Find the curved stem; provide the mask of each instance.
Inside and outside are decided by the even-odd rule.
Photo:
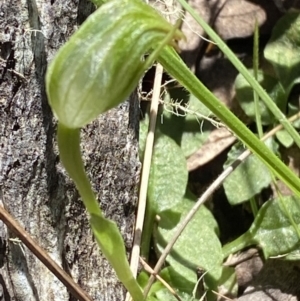
[[[60,155],[60,159],[68,173],[75,183],[84,204],[90,216],[90,224],[97,242],[105,256],[115,271],[119,279],[124,285],[131,295],[134,301],[142,301],[143,297],[142,290],[141,290],[130,269],[126,256],[125,248],[122,237],[116,224],[112,221],[104,217],[102,213],[86,174],[81,156],[80,145],[80,129],[74,129],[68,128],[60,123],[58,125],[58,143]]]
[[[80,194],[83,202],[89,214],[102,215],[102,213],[84,169],[83,160],[82,162],[80,147],[80,129],[70,129],[59,123],[58,126],[58,144],[60,156],[61,161],[71,178],[73,179]]]
[[[222,251],[223,249],[223,257],[224,259],[228,257],[231,254],[237,253],[239,251],[253,244],[255,244],[253,241],[251,234],[248,232],[245,233],[233,241],[223,246]]]

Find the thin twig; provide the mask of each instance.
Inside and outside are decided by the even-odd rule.
[[[220,297],[227,300],[232,301],[234,301],[234,299],[229,298],[225,296],[224,295],[217,292],[213,290],[212,291],[213,293],[219,297]]]
[[[154,269],[154,275],[155,275],[158,274],[166,258],[170,252],[179,237],[187,225],[194,216],[201,206],[221,185],[228,176],[252,153],[248,150],[246,150],[229,166],[223,171],[220,175],[208,188],[198,200],[180,224],[174,235],[165,248],[160,257]],[[280,124],[260,139],[264,141],[275,134],[275,133],[284,127]],[[144,296],[148,296],[147,295],[155,279],[153,275],[151,275],[144,291]],[[290,123],[300,118],[300,112],[297,113],[288,119]]]
[[[54,274],[66,287],[75,298],[81,301],[93,301],[74,280],[54,261],[51,258],[31,237],[9,213],[0,205],[0,218],[6,225],[10,230],[14,232],[33,254]]]
[[[13,73],[19,77],[23,80],[26,80],[25,76],[22,74],[18,72],[13,69],[6,69],[9,71]],[[5,69],[7,62],[7,61],[1,58],[0,57],[0,61],[1,67],[2,65]]]
[[[169,291],[178,301],[182,301],[181,299],[173,288],[162,278],[158,275],[155,275],[153,270],[140,256],[140,261],[143,266],[144,270],[150,274],[153,274],[157,280],[159,280]]]
[[[157,64],[156,69],[153,92],[150,113],[150,117],[149,126],[145,149],[143,165],[142,169],[141,182],[139,196],[139,202],[137,214],[137,218],[135,228],[135,234],[133,247],[132,249],[130,266],[134,276],[136,277],[138,268],[138,264],[140,255],[140,249],[142,230],[143,228],[146,204],[147,191],[149,178],[151,163],[153,149],[155,128],[156,124],[158,107],[160,95],[162,77],[163,71],[163,67],[159,64]]]

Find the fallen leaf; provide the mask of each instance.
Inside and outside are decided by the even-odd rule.
[[[189,172],[196,169],[212,160],[224,150],[231,145],[236,141],[236,137],[232,135],[232,133],[225,128],[220,128],[211,132],[207,140],[202,147],[193,154],[187,159],[187,167]]]

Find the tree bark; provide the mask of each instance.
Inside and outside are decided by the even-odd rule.
[[[0,134],[0,197],[2,204],[59,265],[63,267],[73,278],[94,300],[105,301],[124,300],[125,292],[108,263],[99,250],[91,233],[86,213],[76,189],[59,162],[56,140],[56,124],[47,101],[44,79],[47,66],[60,46],[64,44],[77,28],[94,9],[94,5],[86,0],[2,0],[0,6]],[[137,138],[139,113],[136,95],[132,95],[129,99],[117,108],[112,110],[82,130],[82,149],[87,171],[105,214],[116,221],[123,235],[128,253],[131,249],[135,211],[139,167]],[[20,243],[16,241],[13,233],[1,223],[0,228],[0,300],[53,301],[76,300],[58,279]]]

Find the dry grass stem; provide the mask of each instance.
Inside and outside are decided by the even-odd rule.
[[[169,291],[178,301],[182,301],[181,299],[173,288],[163,279],[158,275],[153,273],[155,272],[153,270],[140,256],[140,261],[143,266],[144,270],[155,277],[158,280],[166,287]]]
[[[148,133],[146,140],[146,143],[142,171],[140,188],[139,197],[139,203],[138,207],[136,224],[135,229],[135,234],[134,243],[131,255],[131,268],[134,275],[136,278],[140,253],[140,248],[142,232],[146,207],[146,201],[148,185],[151,164],[154,141],[154,136],[157,117],[158,106],[159,102],[161,87],[162,76],[163,72],[163,67],[159,64],[157,64],[156,69],[153,92],[150,113],[150,119]]]

